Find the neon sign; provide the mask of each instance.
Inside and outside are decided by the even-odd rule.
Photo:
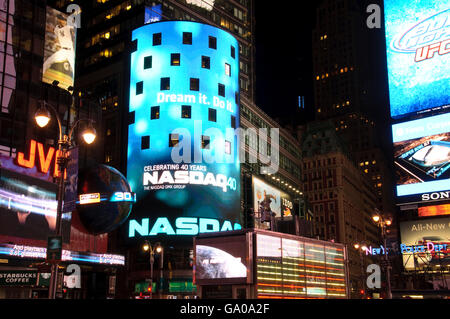
[[[54,147],[50,147],[46,153],[45,153],[43,144],[38,142],[34,140],[31,140],[30,143],[29,155],[26,159],[24,152],[18,152],[17,157],[17,164],[22,167],[27,168],[32,168],[36,166],[40,172],[46,174],[49,172],[51,164],[54,163],[53,176],[58,178],[59,174],[59,167],[57,163],[57,159],[60,155],[60,151],[55,149]],[[38,161],[36,162],[36,156]],[[65,175],[66,178],[66,172]]]
[[[180,217],[175,220],[175,227],[169,222],[168,218],[164,217],[158,217],[151,228],[149,217],[141,220],[141,223],[135,220],[130,220],[129,225],[129,232],[128,234],[129,238],[135,238],[137,233],[141,236],[156,236],[162,234],[170,236],[178,235],[194,236],[200,233],[229,231],[242,229],[241,225],[237,223],[232,224],[230,221],[225,221],[220,228],[220,220],[209,218]]]

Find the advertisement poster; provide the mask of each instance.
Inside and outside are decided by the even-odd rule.
[[[131,54],[130,103],[130,118],[128,144],[127,178],[138,199],[129,218],[128,239],[144,236],[154,236],[171,241],[180,239],[192,243],[192,236],[202,232],[226,231],[240,228],[240,178],[239,139],[233,127],[239,127],[239,104],[236,98],[239,94],[239,81],[238,42],[231,34],[211,26],[193,22],[179,21],[163,21],[146,25],[133,31],[132,39],[137,42],[137,50]]]
[[[59,82],[58,86],[63,89],[67,89],[69,87],[74,85],[75,69],[76,28],[74,26],[68,25],[67,20],[69,15],[61,12],[50,7],[47,7],[46,18],[46,27],[44,53],[43,76],[43,82],[52,84],[55,80]]]
[[[450,218],[444,218],[420,219],[420,220],[404,222],[400,223],[401,241],[400,249],[403,255],[403,262],[406,270],[417,270],[425,266],[438,267],[450,264]]]
[[[445,191],[450,190],[450,113],[412,121],[406,122],[399,124],[393,125],[394,157],[394,161],[397,179],[397,197],[413,195],[420,195],[426,193]]]
[[[253,177],[253,191],[254,211],[260,213],[262,219],[264,214],[275,214],[275,217],[288,217],[293,215],[293,205],[291,197],[287,194],[257,178]]]
[[[418,1],[404,0],[385,0],[384,5],[388,72],[391,110],[391,116],[396,119],[409,114],[419,114],[448,109],[450,105],[449,85],[450,81],[450,7],[448,1],[436,0],[422,0]]]

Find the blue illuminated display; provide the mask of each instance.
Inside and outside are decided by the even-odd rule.
[[[449,107],[450,103],[450,65],[449,61],[450,55],[450,10],[448,1],[436,0],[423,0],[419,1],[403,0],[384,0],[387,57],[391,112],[392,118],[397,118],[407,114],[428,112],[434,110]]]
[[[239,48],[237,40],[226,31],[204,24],[186,21],[163,21],[146,25],[133,31],[132,40],[136,42],[136,50],[131,55],[127,178],[137,200],[130,217],[129,232],[151,219],[156,222],[149,230],[137,232],[136,236],[156,235],[160,236],[195,235],[200,232],[240,229],[240,179],[239,140],[234,129],[239,127]],[[192,227],[194,219],[198,225]]]
[[[449,190],[450,188],[450,113],[397,124],[392,127],[393,135],[395,164],[397,179],[397,196],[404,196]]]

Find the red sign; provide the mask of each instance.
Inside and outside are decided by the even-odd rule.
[[[421,217],[435,216],[446,215],[450,215],[450,204],[446,204],[444,205],[438,205],[432,206],[420,207],[418,210],[418,216]]]
[[[24,153],[18,151],[17,158],[17,164],[22,167],[29,168],[37,167],[39,171],[45,174],[49,171],[53,163],[53,177],[59,177],[59,167],[56,160],[60,155],[60,151],[55,149],[54,147],[51,147],[45,152],[43,144],[38,142],[34,140],[31,140],[29,154],[28,158],[26,158]],[[65,175],[66,178],[66,172]]]

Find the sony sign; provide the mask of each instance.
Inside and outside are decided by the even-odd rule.
[[[424,194],[422,194],[422,201],[433,201],[437,200],[450,199],[450,191],[446,191],[444,192],[439,192]]]

